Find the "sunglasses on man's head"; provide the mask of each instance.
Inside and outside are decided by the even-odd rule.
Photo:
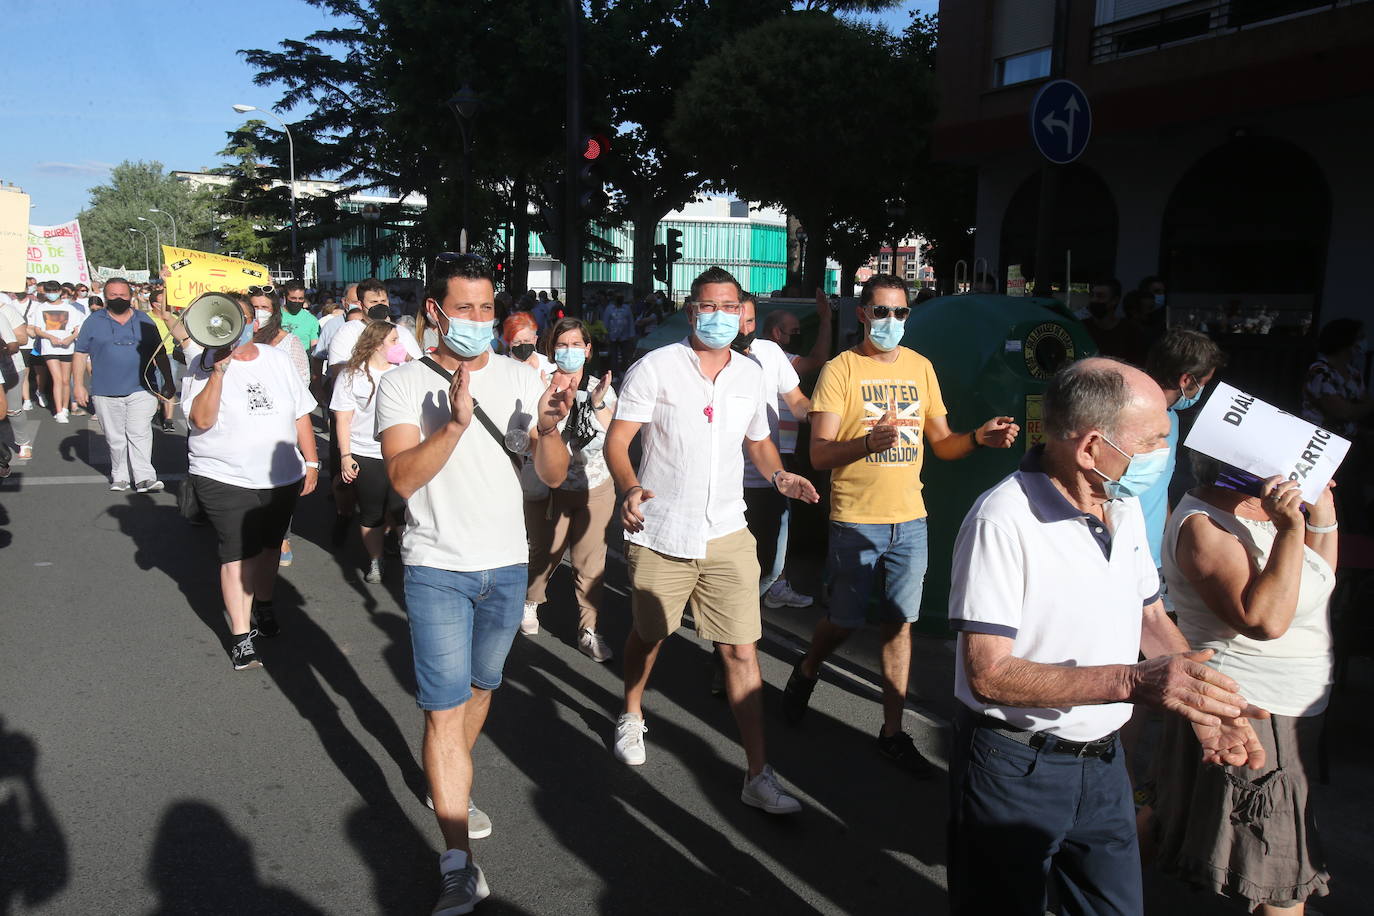
[[[877,306],[870,306],[869,309],[873,317],[880,320],[885,319],[891,316],[904,321],[909,317],[911,310],[909,307],[891,307],[879,305]]]
[[[246,289],[249,295],[271,295],[274,291],[274,286],[269,283],[264,285],[258,285],[250,286]]]

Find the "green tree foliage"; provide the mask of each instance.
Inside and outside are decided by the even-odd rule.
[[[808,233],[806,286],[820,285],[826,259],[844,228],[848,246],[862,248],[865,235],[876,243],[891,224],[886,205],[927,144],[936,104],[931,71],[908,60],[902,43],[886,31],[841,20],[823,13],[794,13],[744,31],[699,63],[677,98],[668,136],[675,146],[691,154],[704,174],[745,197],[782,207],[797,216]]]
[[[90,189],[90,203],[78,216],[89,261],[96,266],[144,268],[144,243],[141,237],[127,230],[132,227],[147,232],[153,270],[157,266],[156,235],[152,224],[138,221],[139,216],[159,223],[163,244],[172,244],[171,222],[164,215],[147,212],[153,207],[171,215],[176,220],[177,238],[182,247],[197,247],[205,242],[213,223],[208,197],[166,173],[161,162],[124,161],[112,169],[108,183]]]

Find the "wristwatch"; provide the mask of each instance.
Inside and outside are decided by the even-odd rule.
[[[304,461],[306,468],[311,469],[319,470],[321,466],[320,461]]]

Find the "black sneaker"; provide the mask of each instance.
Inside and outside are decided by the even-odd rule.
[[[347,536],[351,520],[351,515],[336,514],[331,535],[332,545],[336,548],[342,547],[345,543]]]
[[[792,725],[799,725],[804,717],[808,708],[811,695],[817,683],[817,679],[808,678],[801,672],[801,662],[797,662],[783,692],[783,709],[785,721]]]
[[[881,755],[912,775],[918,778],[925,779],[935,775],[938,769],[920,754],[909,734],[904,731],[899,732],[891,736],[883,736],[881,728],[877,738],[877,749]]]
[[[243,670],[262,667],[262,663],[255,649],[252,637],[257,634],[258,630],[251,630],[249,633],[233,636],[233,644],[230,650],[231,662],[235,670]]]
[[[269,638],[279,635],[280,628],[272,602],[257,602],[253,615],[253,620],[260,635]]]

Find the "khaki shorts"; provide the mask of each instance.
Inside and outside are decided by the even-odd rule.
[[[762,638],[758,588],[760,572],[754,536],[745,528],[709,541],[704,559],[681,559],[665,555],[638,544],[628,544],[627,562],[632,593],[632,612],[635,630],[643,641],[656,644],[680,627],[684,608],[690,602],[698,635],[709,641],[730,645],[749,645]]]

